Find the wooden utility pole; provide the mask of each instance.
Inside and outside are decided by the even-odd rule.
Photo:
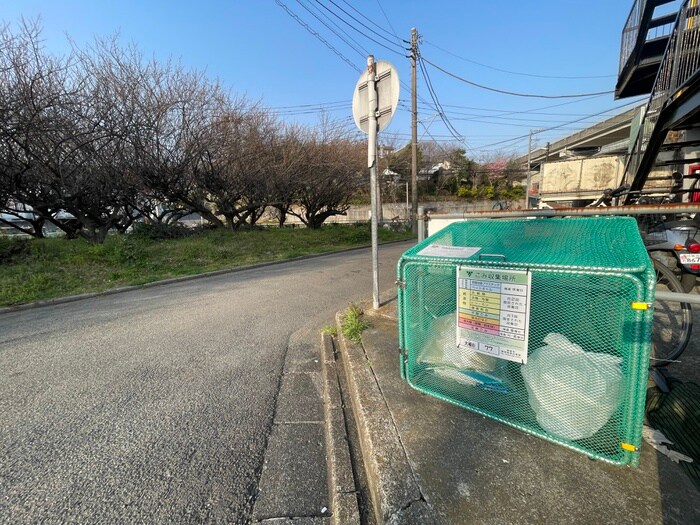
[[[531,164],[532,142],[532,136],[533,132],[530,128],[529,135],[528,149],[527,162],[527,171],[526,186],[525,207],[527,210],[530,206],[530,202],[531,180]]]
[[[412,115],[411,132],[411,152],[412,156],[411,171],[412,201],[411,216],[412,232],[417,233],[418,224],[417,220],[418,202],[418,191],[417,180],[418,170],[417,147],[417,92],[416,65],[418,49],[418,37],[416,28],[411,28],[411,111]]]

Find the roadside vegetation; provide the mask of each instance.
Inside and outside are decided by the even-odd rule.
[[[142,284],[173,277],[197,274],[269,261],[283,260],[306,255],[336,251],[342,249],[369,245],[371,241],[369,225],[339,225],[329,224],[320,229],[298,228],[278,228],[232,231],[220,228],[190,231],[186,236],[181,235],[187,229],[175,228],[166,233],[167,229],[143,227],[128,235],[111,234],[100,244],[91,243],[84,239],[69,240],[65,238],[22,239],[0,236],[0,306],[16,305],[58,297],[105,290],[122,286]],[[383,229],[379,232],[381,242],[411,238],[411,232],[395,232]]]
[[[364,312],[361,307],[353,303],[351,303],[342,315],[341,322],[341,330],[344,336],[356,344],[361,344],[361,333],[372,325],[363,318]]]

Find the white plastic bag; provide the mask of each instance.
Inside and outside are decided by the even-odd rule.
[[[541,427],[548,432],[569,440],[578,440],[592,436],[605,425],[617,408],[619,394],[622,378],[621,357],[584,351],[580,346],[570,341],[563,335],[556,333],[549,333],[544,339],[546,345],[533,351],[528,357],[528,363],[522,366],[521,371],[529,396],[529,402]]]
[[[487,372],[495,370],[497,359],[493,357],[457,347],[457,338],[456,313],[452,312],[434,319],[429,328],[427,341],[416,357],[416,363],[432,365],[436,367],[447,367],[464,370],[473,370]]]

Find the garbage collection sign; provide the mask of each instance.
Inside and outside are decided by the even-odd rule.
[[[531,272],[523,270],[492,269],[481,267],[459,266],[457,282],[457,346],[502,359],[525,364],[527,360],[528,336],[530,312]]]

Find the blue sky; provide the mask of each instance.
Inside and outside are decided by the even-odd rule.
[[[350,120],[352,94],[368,52],[395,65],[402,81],[401,106],[381,138],[403,146],[410,138],[409,90],[410,67],[402,39],[409,40],[411,27],[416,27],[422,38],[420,49],[424,59],[464,79],[501,90],[551,96],[611,91],[615,87],[621,32],[633,0],[589,0],[488,1],[312,0],[201,0],[197,2],[129,0],[4,0],[0,6],[0,20],[14,25],[19,19],[41,17],[46,48],[60,54],[69,48],[68,36],[81,46],[96,37],[119,33],[121,42],[134,43],[147,55],[178,58],[188,67],[205,70],[210,77],[218,77],[233,93],[257,100],[276,111],[282,119],[309,124],[317,123],[320,104],[331,118]],[[535,145],[543,145],[614,114],[613,108],[627,108],[637,98],[615,101],[612,94],[576,99],[545,99],[510,96],[471,86],[424,63],[442,112],[461,138],[471,157],[527,152],[527,138],[507,141],[528,134],[530,129],[560,128],[535,134]],[[431,137],[445,144],[455,142],[437,110],[419,70],[419,137],[428,141]],[[282,5],[309,27],[304,28]],[[317,33],[334,51],[309,31]]]

